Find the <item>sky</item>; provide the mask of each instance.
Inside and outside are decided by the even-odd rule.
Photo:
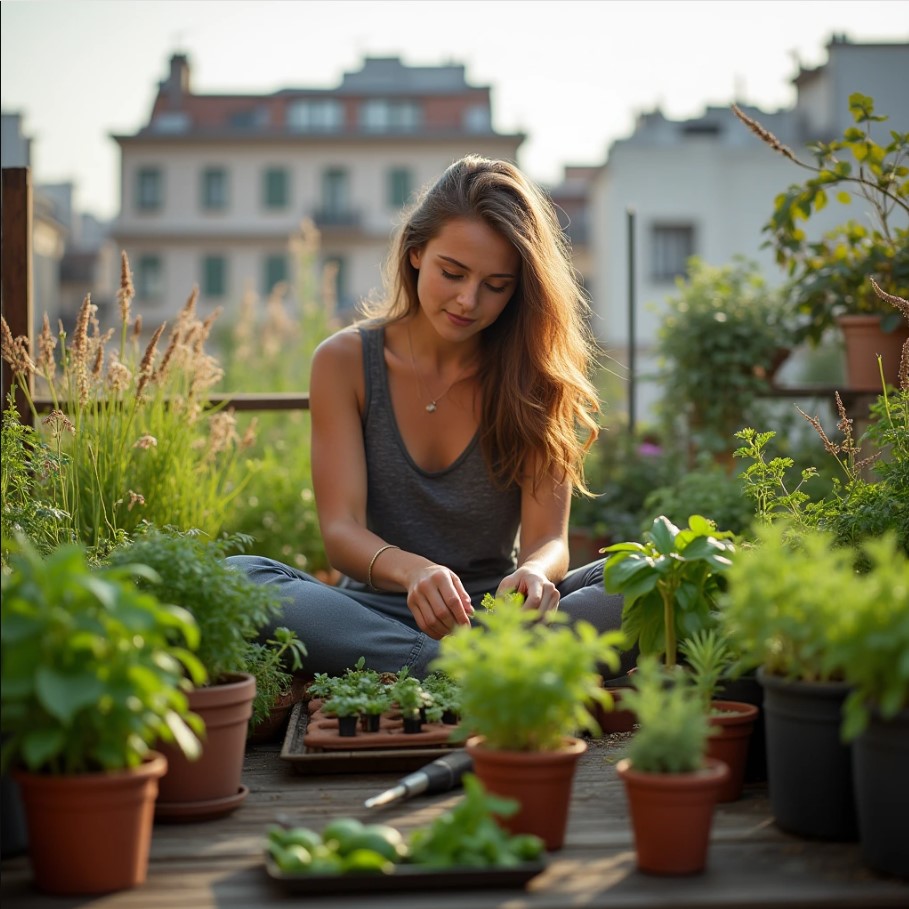
[[[4,0],[0,6],[0,63],[3,113],[21,113],[26,134],[32,138],[33,183],[76,182],[76,207],[106,219],[117,214],[119,153],[111,134],[132,134],[146,124],[159,82],[166,77],[171,54],[188,53],[194,92],[266,94],[283,88],[333,88],[346,72],[358,70],[365,56],[399,56],[406,65],[464,64],[469,83],[492,87],[493,125],[498,131],[527,133],[518,162],[532,178],[550,186],[557,182],[566,164],[603,164],[613,141],[631,134],[637,114],[658,108],[672,119],[696,116],[708,105],[727,105],[736,100],[770,111],[792,105],[795,95],[791,80],[799,68],[823,64],[831,35],[844,34],[856,42],[909,42],[909,0],[251,0]]]

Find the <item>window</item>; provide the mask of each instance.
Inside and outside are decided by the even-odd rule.
[[[323,172],[322,179],[322,217],[326,222],[341,223],[350,215],[349,174],[345,169],[332,168]]]
[[[224,256],[217,255],[208,255],[203,258],[202,293],[209,298],[221,298],[225,296],[227,291],[227,262]]]
[[[688,259],[695,254],[695,238],[693,225],[687,224],[666,225],[654,224],[651,233],[651,278],[656,281],[670,281],[686,274]]]
[[[412,188],[412,175],[409,169],[405,168],[395,168],[389,171],[388,178],[388,204],[393,208],[400,208],[406,205],[410,200],[410,196]]]
[[[265,208],[274,210],[287,208],[289,201],[289,174],[285,168],[273,167],[264,170],[263,187],[263,199]]]
[[[393,101],[386,99],[373,99],[363,103],[360,109],[360,124],[364,130],[371,132],[413,132],[420,126],[420,108],[416,103],[409,101]]]
[[[204,170],[202,176],[202,208],[208,210],[218,210],[225,209],[228,203],[227,172],[222,168],[211,167]]]
[[[465,129],[469,132],[474,133],[482,133],[491,131],[491,120],[489,107],[484,105],[472,105],[465,111],[463,120]]]
[[[268,255],[264,261],[263,274],[263,284],[262,289],[263,295],[267,296],[271,294],[275,285],[288,280],[288,267],[287,256],[283,254]]]
[[[288,127],[293,130],[304,132],[337,132],[343,128],[344,112],[343,107],[339,101],[332,99],[307,99],[293,102],[288,106],[286,119]]]
[[[163,179],[160,169],[149,167],[139,168],[137,175],[137,206],[139,210],[146,211],[159,209],[163,203]]]
[[[138,299],[143,302],[154,302],[162,300],[164,295],[163,278],[163,265],[160,257],[156,255],[141,255],[136,270],[136,290]]]

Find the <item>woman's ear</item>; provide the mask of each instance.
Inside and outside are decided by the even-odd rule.
[[[423,251],[422,248],[417,248],[409,250],[409,257],[410,263],[414,269],[419,270],[421,263]]]

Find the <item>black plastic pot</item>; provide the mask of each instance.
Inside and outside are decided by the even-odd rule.
[[[361,725],[364,731],[369,732],[378,732],[380,728],[381,714],[363,714],[361,717]]]
[[[758,669],[757,677],[764,689],[764,704],[769,798],[774,819],[779,827],[797,835],[837,841],[853,841],[859,837],[853,793],[851,747],[843,744],[840,738],[843,702],[850,689],[845,683],[789,681]]]
[[[359,717],[355,715],[351,716],[338,717],[338,733],[340,736],[351,737],[357,735],[357,728]]]
[[[909,710],[904,710],[888,721],[873,712],[868,728],[853,742],[852,763],[861,848],[865,863],[877,871],[909,878],[909,785],[906,780],[909,769]]]
[[[413,718],[404,717],[403,720],[403,732],[409,734],[414,734],[422,731],[422,721],[419,717]]]

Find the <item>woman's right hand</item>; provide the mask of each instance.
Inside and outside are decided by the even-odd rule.
[[[431,638],[440,640],[452,631],[456,625],[470,625],[470,618],[474,613],[470,598],[456,574],[444,566],[432,564],[419,569],[407,589],[407,604],[420,629]]]

